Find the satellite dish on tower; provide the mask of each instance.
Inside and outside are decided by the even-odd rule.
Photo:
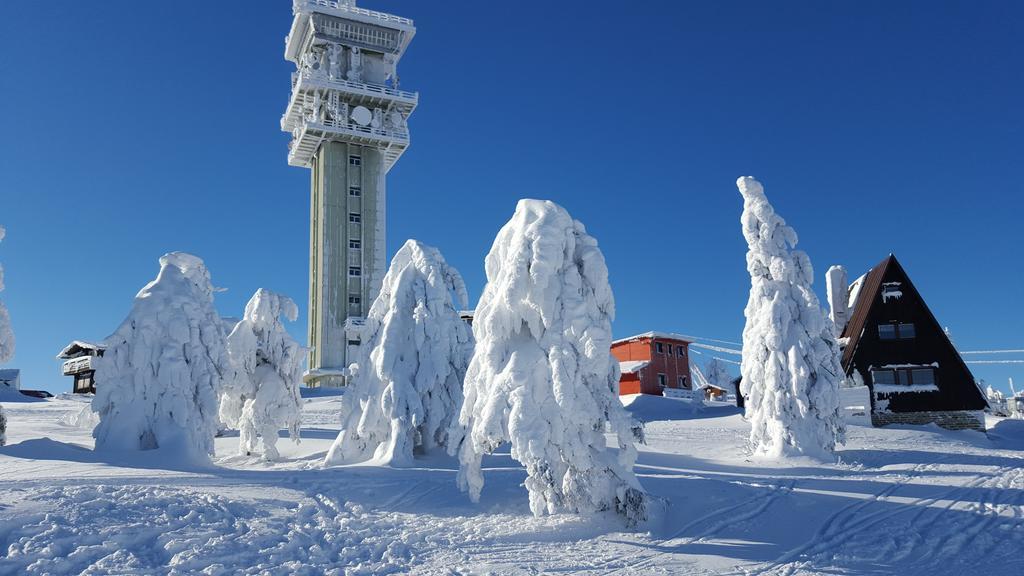
[[[370,110],[362,106],[356,106],[351,113],[351,117],[354,122],[361,126],[367,126],[372,122],[373,116]]]

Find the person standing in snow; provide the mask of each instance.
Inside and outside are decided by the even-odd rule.
[[[410,465],[416,452],[427,452],[436,447],[447,448],[462,438],[449,432],[463,402],[462,383],[473,347],[472,334],[458,312],[469,304],[462,276],[446,262],[438,250],[409,239],[395,256],[383,281],[382,287],[367,316],[364,330],[365,338],[360,358],[352,375],[352,384],[342,400],[342,429],[325,460],[326,466],[372,459],[392,465]]]
[[[225,382],[221,393],[220,416],[223,423],[240,431],[239,453],[243,455],[251,455],[257,451],[258,439],[262,445],[262,458],[272,461],[280,458],[276,446],[279,429],[287,428],[293,441],[299,442],[302,404],[300,392],[305,349],[291,337],[280,320],[282,316],[293,322],[298,318],[298,308],[292,299],[261,288],[255,293],[246,306],[244,318],[236,324],[227,339],[229,355],[238,373],[238,377]]]
[[[459,421],[468,434],[460,449],[460,487],[478,502],[484,483],[480,460],[506,441],[511,443],[511,456],[526,467],[531,512],[537,515],[565,512],[580,513],[615,510],[632,526],[648,518],[648,498],[632,471],[637,455],[633,422],[618,398],[619,368],[610,351],[614,302],[604,258],[594,238],[561,207],[549,201],[521,200],[511,220],[501,229],[485,261],[488,282],[474,317],[473,330],[477,344],[465,381],[465,400]],[[607,449],[606,430],[616,437],[618,454]]]
[[[798,239],[795,231],[776,213],[764,194],[762,186],[753,177],[742,177],[736,182],[745,204],[741,220],[743,234],[748,244],[747,267],[751,280],[749,299],[745,311],[746,323],[743,334],[742,376],[741,391],[745,399],[745,415],[752,425],[750,443],[755,456],[771,458],[799,455],[828,459],[838,443],[843,441],[845,432],[839,409],[839,386],[844,376],[839,359],[840,350],[832,326],[812,289],[813,271],[808,256],[795,248]]]
[[[97,450],[146,450],[159,448],[193,461],[207,461],[214,450],[213,441],[217,428],[218,393],[223,380],[235,375],[228,356],[222,322],[213,306],[214,289],[207,268],[200,258],[176,251],[160,258],[160,275],[139,292],[129,315],[113,335],[104,341],[105,355],[94,358],[97,381],[102,382],[91,404],[101,420],[93,432]]]

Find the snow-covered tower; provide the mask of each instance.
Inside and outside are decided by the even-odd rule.
[[[280,124],[283,130],[292,134],[288,157],[289,165],[312,168],[309,327],[310,363],[305,379],[311,385],[334,386],[344,384],[344,371],[361,342],[362,320],[378,291],[385,271],[386,176],[410,143],[407,122],[418,101],[418,93],[400,90],[396,65],[416,32],[412,20],[355,6],[355,0],[293,0],[293,25],[286,41],[286,59],[296,64],[289,104]]]

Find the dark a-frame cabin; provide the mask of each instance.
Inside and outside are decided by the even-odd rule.
[[[848,378],[864,381],[871,393],[873,425],[934,423],[948,429],[976,429],[984,431],[984,411],[987,403],[972,374],[898,261],[892,254],[849,288],[850,319],[842,333],[844,345],[842,364]]]

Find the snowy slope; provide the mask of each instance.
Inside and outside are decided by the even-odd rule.
[[[600,574],[1024,574],[1024,421],[995,421],[991,439],[975,432],[946,432],[933,427],[884,429],[850,426],[841,464],[751,462],[742,454],[750,431],[734,407],[714,402],[699,411],[685,409],[684,401],[646,397],[632,400],[627,409],[647,423],[648,445],[642,446],[636,472],[647,491],[671,503],[665,523],[652,532],[627,533],[615,517],[533,516],[521,486],[526,474],[504,451],[483,461],[489,486],[476,506],[455,488],[456,462],[445,458],[419,461],[410,469],[357,466],[321,469],[319,463],[335,436],[340,397],[327,395],[305,399],[302,444],[281,443],[282,463],[236,456],[238,437],[217,438],[214,466],[184,469],[165,466],[158,451],[119,454],[93,453],[90,429],[64,425],[87,403],[74,399],[2,404],[10,417],[9,445],[0,449],[0,574],[195,574],[293,573],[298,574],[524,574],[547,573]]]

